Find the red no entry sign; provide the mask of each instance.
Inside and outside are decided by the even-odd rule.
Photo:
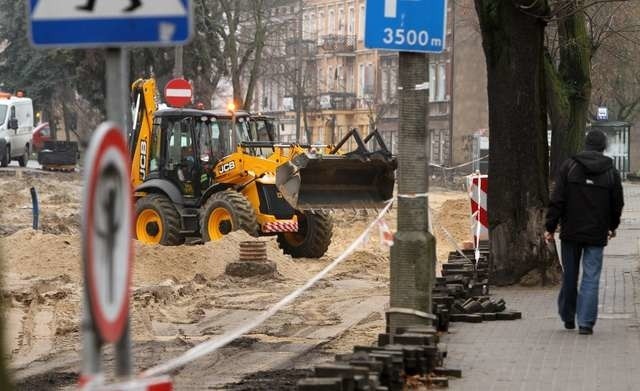
[[[169,81],[165,87],[164,93],[166,102],[169,106],[173,107],[182,108],[186,106],[192,102],[192,96],[193,94],[191,84],[187,80],[183,79],[174,79]]]
[[[131,186],[129,176],[129,157],[125,139],[122,130],[112,123],[103,123],[94,134],[86,156],[82,223],[83,237],[83,259],[85,287],[94,326],[103,342],[114,343],[120,339],[127,323],[129,304],[129,292],[133,254],[133,246],[131,236],[133,218]]]

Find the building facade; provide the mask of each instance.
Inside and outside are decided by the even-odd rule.
[[[371,50],[364,47],[365,17],[365,0],[306,0],[281,7],[276,12],[284,19],[289,19],[288,27],[276,40],[274,46],[278,48],[270,56],[273,60],[258,86],[253,110],[276,116],[281,121],[281,141],[294,141],[318,143],[337,143],[350,129],[357,128],[362,135],[367,135],[371,129],[378,129],[392,151],[397,153],[398,117],[397,84],[398,78],[398,52]],[[456,16],[452,1],[449,6],[446,43],[446,50],[441,54],[429,56],[430,105],[429,109],[430,157],[435,164],[451,164],[468,158],[464,148],[454,148],[453,143],[460,143],[477,129],[486,128],[486,91],[479,93],[482,87],[486,88],[486,76],[469,75],[460,80],[464,83],[474,82],[478,86],[468,90],[461,84],[454,81],[454,59],[464,65],[460,68],[466,72],[486,74],[486,67],[476,61],[478,56],[474,53],[473,64],[465,64],[464,56],[475,49],[482,54],[478,33],[475,41],[466,41],[460,56],[454,55]],[[458,112],[462,120],[458,123],[454,117],[454,91],[458,91],[462,98]],[[474,106],[474,93],[484,99],[484,103]],[[475,121],[473,111],[484,108],[485,112]],[[297,120],[302,131],[297,135]],[[455,135],[452,129],[462,134]]]

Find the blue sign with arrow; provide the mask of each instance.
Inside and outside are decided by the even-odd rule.
[[[45,47],[115,47],[125,46],[176,45],[185,43],[190,39],[192,30],[192,5],[190,0],[28,0],[28,12],[31,42],[34,46]]]
[[[447,5],[446,0],[366,0],[365,47],[373,49],[380,49],[412,52],[441,53],[445,49]]]

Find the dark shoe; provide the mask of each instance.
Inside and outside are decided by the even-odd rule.
[[[593,333],[593,329],[589,327],[585,327],[581,326],[579,328],[579,334],[584,335],[592,335]]]
[[[568,322],[564,322],[564,325],[565,329],[570,330],[576,329],[575,328],[575,322],[573,321],[566,321]]]

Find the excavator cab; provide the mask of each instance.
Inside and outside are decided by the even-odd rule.
[[[213,168],[218,161],[231,152],[231,145],[228,130],[219,125],[214,115],[199,111],[168,109],[157,111],[154,119],[150,145],[147,152],[149,169],[148,179],[164,179],[168,180],[180,189],[183,197],[195,199],[201,197],[206,189],[210,187],[213,181]]]

